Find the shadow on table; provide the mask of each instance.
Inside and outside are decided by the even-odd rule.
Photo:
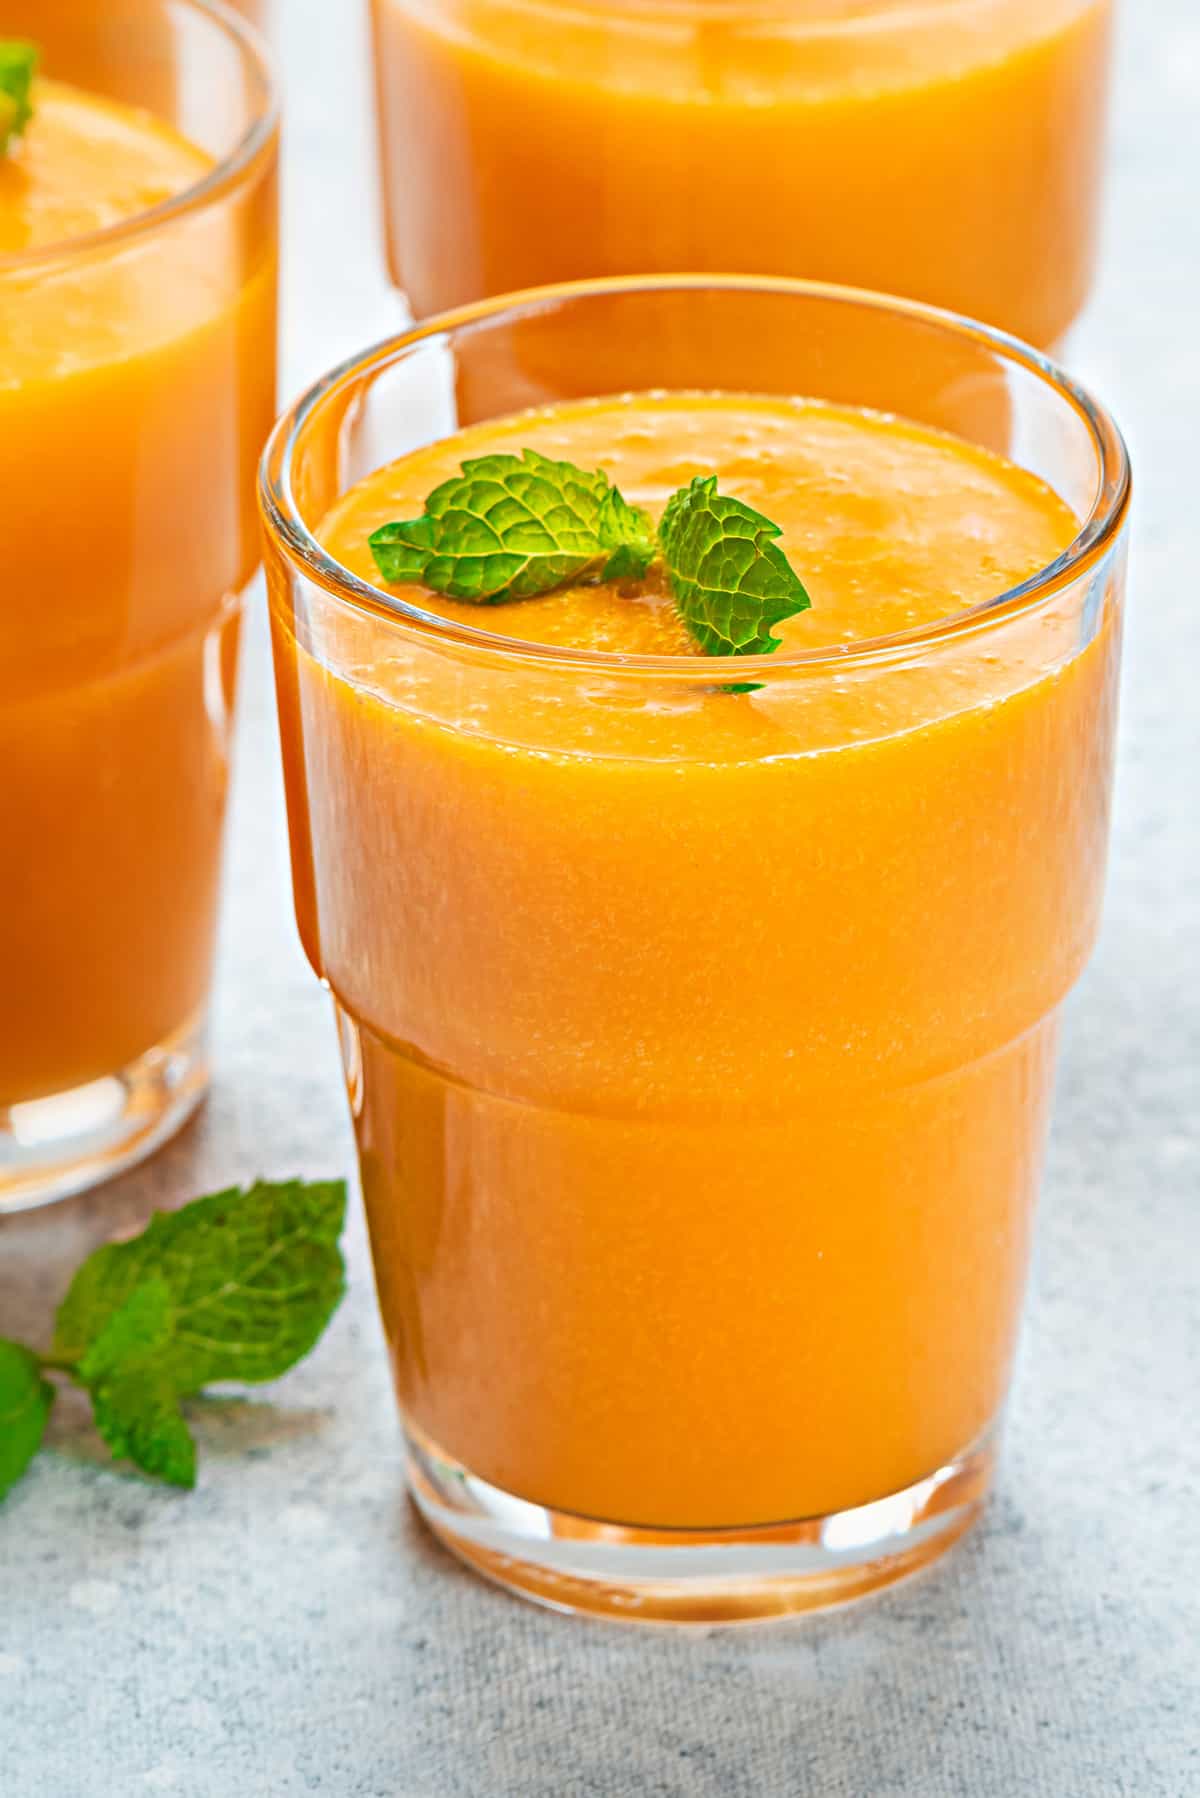
[[[1112,1764],[1115,1743],[1140,1739],[1130,1691],[1123,1697],[1118,1665],[1140,1604],[1136,1592],[1109,1597],[1097,1588],[1097,1562],[1058,1553],[1065,1529],[1086,1542],[1087,1495],[1074,1495],[1072,1517],[1023,1512],[1001,1488],[979,1530],[922,1576],[841,1612],[746,1627],[686,1630],[581,1620],[537,1610],[470,1574],[433,1540],[408,1510],[393,1532],[420,1593],[389,1649],[390,1676],[405,1705],[391,1708],[390,1747],[402,1747],[415,1792],[557,1798],[565,1791],[614,1798],[984,1798],[1021,1792],[1117,1794]],[[1170,1792],[1143,1762],[1139,1798]]]

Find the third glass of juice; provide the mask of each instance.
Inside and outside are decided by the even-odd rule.
[[[29,124],[0,158],[0,476],[6,597],[0,621],[0,834],[6,870],[0,890],[0,1211],[78,1190],[147,1152],[186,1117],[207,1083],[206,1020],[215,932],[242,596],[259,562],[253,470],[275,409],[276,135],[272,82],[248,36],[201,0],[108,0],[103,9],[71,0],[0,0],[0,39],[37,38],[42,62]]]
[[[373,0],[385,211],[393,274],[418,316],[533,283],[680,269],[798,275],[901,293],[985,319],[1042,345],[1058,342],[1085,301],[1093,266],[1105,122],[1112,0]]]
[[[446,1541],[493,1576],[555,1604],[641,1617],[748,1617],[837,1601],[897,1577],[944,1548],[975,1516],[988,1484],[1018,1325],[1062,1005],[1094,941],[1108,823],[1128,477],[1121,439],[1103,412],[1033,352],[921,307],[801,284],[682,280],[557,289],[438,320],[341,371],[281,423],[263,466],[273,627],[299,923],[308,956],[335,996],[381,1301],[421,1510]],[[781,626],[776,654],[716,662],[688,638],[660,572],[484,607],[381,581],[367,540],[383,523],[412,517],[464,460],[527,449],[606,474],[653,515],[698,472],[772,520],[813,604]],[[530,361],[563,376],[550,401],[520,413]]]

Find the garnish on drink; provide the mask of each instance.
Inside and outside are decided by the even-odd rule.
[[[21,135],[32,116],[31,90],[39,59],[39,53],[35,45],[23,40],[0,40],[0,156],[7,152],[12,141]]]
[[[420,518],[383,525],[368,540],[380,574],[390,583],[418,583],[450,599],[488,605],[522,600],[586,582],[641,581],[656,558],[661,560],[680,618],[697,645],[709,655],[771,654],[780,644],[771,627],[810,607],[809,595],[778,546],[779,527],[740,500],[719,491],[716,475],[698,475],[671,497],[656,528],[646,509],[628,503],[602,470],[586,471],[526,448],[519,454],[500,453],[463,462],[461,474],[434,489]]]

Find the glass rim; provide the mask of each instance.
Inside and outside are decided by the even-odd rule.
[[[1108,410],[1051,358],[1000,329],[924,303],[841,285],[786,277],[671,274],[616,277],[548,285],[497,296],[430,317],[342,361],[314,383],[277,419],[259,463],[258,500],[267,534],[294,568],[339,602],[402,632],[477,652],[485,659],[613,676],[632,675],[710,686],[714,678],[712,657],[632,655],[543,644],[466,624],[415,604],[361,578],[331,557],[301,517],[292,478],[304,433],[319,412],[351,384],[371,384],[422,344],[435,344],[465,327],[540,314],[570,301],[661,293],[756,293],[841,304],[930,325],[951,337],[982,345],[1041,380],[1069,405],[1090,435],[1100,469],[1096,497],[1072,541],[1058,556],[1021,582],[958,613],[901,631],[841,644],[730,659],[756,681],[804,669],[876,665],[984,633],[1013,618],[1036,611],[1103,561],[1124,527],[1131,495],[1131,466],[1123,436]]]
[[[963,23],[963,14],[976,15],[996,6],[999,0],[953,0],[959,11],[952,15],[945,0],[876,0],[870,10],[853,14],[801,12],[802,0],[754,0],[750,6],[743,0],[500,0],[507,11],[578,23],[601,21],[607,30],[618,31],[641,24],[667,24],[699,18],[756,25],[769,24],[786,25],[793,36],[802,39],[830,38],[845,39],[897,33],[906,34]],[[1074,0],[1081,12],[1090,0]]]
[[[209,20],[233,41],[256,72],[261,89],[260,106],[234,146],[199,179],[164,200],[100,228],[25,250],[0,253],[0,275],[68,264],[150,236],[178,218],[213,203],[237,184],[277,133],[280,120],[279,90],[272,58],[260,33],[224,0],[156,0],[161,11],[169,4],[181,4]]]

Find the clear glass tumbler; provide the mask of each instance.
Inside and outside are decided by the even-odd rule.
[[[978,1514],[990,1477],[1023,1296],[1061,1006],[1087,958],[1097,925],[1108,823],[1129,479],[1123,443],[1105,411],[1037,353],[966,321],[898,301],[786,281],[679,278],[546,289],[436,319],[329,375],[279,423],[262,465],[268,577],[299,927],[310,963],[334,993],[382,1309],[421,1513],[452,1548],[492,1577],[555,1606],[644,1618],[727,1619],[823,1606],[890,1582],[941,1552]],[[711,662],[552,650],[438,618],[365,583],[329,559],[314,533],[346,488],[395,456],[526,403],[534,384],[552,399],[676,388],[811,396],[907,416],[1002,451],[1052,484],[1083,522],[1070,550],[1017,589],[939,623],[890,638],[739,662],[740,688],[714,688]],[[755,709],[755,732],[732,728],[735,707]]]
[[[35,136],[0,164],[0,483],[3,500],[7,600],[0,621],[0,826],[6,873],[0,891],[0,1213],[81,1190],[149,1152],[187,1116],[207,1085],[205,1029],[216,921],[242,596],[260,561],[253,470],[275,411],[277,118],[271,76],[249,36],[226,9],[198,0],[109,0],[101,9],[69,0],[0,0],[0,38],[37,33],[45,78],[153,115],[206,156],[208,169],[176,196],[61,241],[21,247],[21,212],[47,146]],[[96,154],[137,124],[99,125]]]
[[[679,270],[794,275],[900,293],[982,318],[1044,346],[1060,341],[1083,304],[1092,277],[1103,159],[1113,0],[372,0],[386,222],[392,271],[417,317],[537,283]]]

